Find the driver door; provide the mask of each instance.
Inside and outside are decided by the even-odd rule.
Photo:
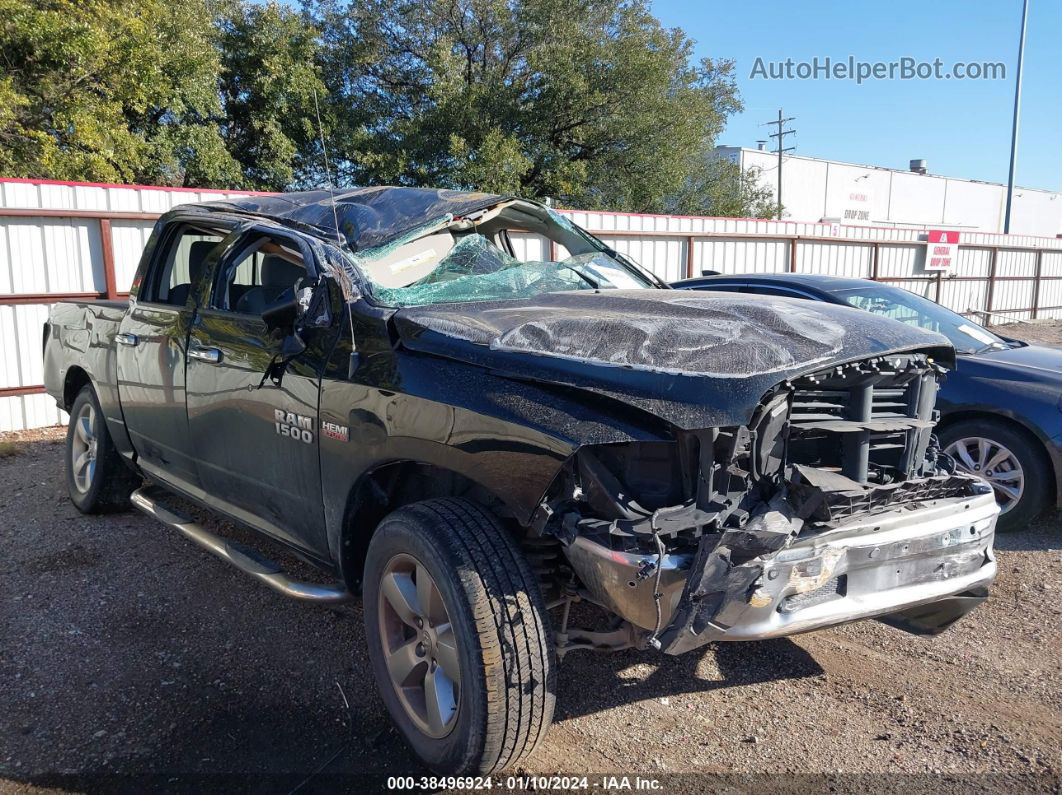
[[[327,553],[323,524],[317,420],[321,362],[312,349],[290,362],[278,385],[264,376],[281,347],[282,333],[271,333],[262,318],[262,311],[293,298],[297,282],[315,273],[312,251],[296,237],[287,237],[272,230],[252,230],[221,262],[192,324],[188,349],[187,382],[188,429],[203,489],[224,511],[283,540],[322,556]]]

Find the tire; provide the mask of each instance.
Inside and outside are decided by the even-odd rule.
[[[385,517],[371,538],[365,565],[364,612],[369,652],[381,696],[396,725],[419,758],[432,769],[446,775],[485,775],[511,766],[534,751],[552,721],[555,702],[555,652],[548,616],[536,581],[518,547],[491,512],[462,498],[429,499],[400,509]],[[427,632],[401,617],[394,601],[428,614]],[[437,713],[430,711],[430,688],[441,706]],[[420,686],[427,717],[417,713]],[[450,678],[455,659],[459,667],[456,680]],[[409,660],[418,661],[403,678]],[[437,612],[440,598],[446,615]],[[427,598],[429,581],[436,587]],[[423,637],[436,630],[437,637]]]
[[[1048,502],[1051,467],[1040,444],[1027,433],[1004,422],[990,419],[961,420],[938,431],[941,448],[955,459],[958,470],[982,477],[992,484],[1002,510],[997,525],[998,532],[1011,532],[1023,529],[1043,511]],[[998,459],[1003,452],[1010,453],[1009,459],[996,463],[1004,472],[980,466]],[[1020,484],[1020,494],[1016,497],[1006,495],[1002,488],[1015,490],[1015,484]],[[979,443],[982,439],[989,447],[980,448]],[[1020,470],[1020,477],[1015,476],[1013,466]]]
[[[79,511],[90,514],[120,511],[129,508],[129,496],[140,483],[140,478],[124,461],[115,448],[108,431],[105,419],[92,386],[87,384],[78,394],[71,408],[66,442],[65,471],[69,497]],[[85,462],[80,466],[76,465],[79,460]]]

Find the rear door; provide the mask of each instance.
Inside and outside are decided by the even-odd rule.
[[[270,333],[261,316],[265,309],[293,298],[296,282],[316,272],[312,251],[298,237],[268,228],[246,232],[220,263],[213,284],[207,285],[190,333],[187,379],[188,428],[199,477],[206,492],[231,514],[278,537],[323,556],[327,553],[323,526],[318,435],[318,404],[323,356],[315,345],[287,365],[279,384],[264,376],[281,348],[281,335]]]
[[[129,435],[141,466],[148,472],[185,490],[194,490],[198,482],[198,474],[189,440],[186,413],[185,367],[188,336],[195,309],[195,285],[205,278],[209,260],[220,250],[231,229],[224,225],[175,219],[158,231],[146,251],[139,282],[117,335],[117,381],[122,409]]]

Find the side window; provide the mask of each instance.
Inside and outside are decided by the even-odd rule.
[[[168,240],[168,246],[154,265],[154,273],[150,275],[146,288],[141,295],[141,300],[184,307],[195,283],[203,276],[203,267],[209,254],[219,245],[227,234],[225,230],[203,228],[196,226],[182,226]]]
[[[845,299],[848,304],[857,308],[902,322],[919,326],[932,331],[940,331],[939,325],[916,309],[900,301],[874,294],[852,294]]]
[[[290,241],[264,236],[253,241],[242,249],[219,274],[212,301],[213,308],[248,314],[260,315],[267,308],[292,299],[295,295],[295,284],[307,275],[307,269],[300,251]]]

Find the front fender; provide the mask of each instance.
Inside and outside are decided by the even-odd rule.
[[[569,388],[511,378],[477,366],[401,350],[366,356],[352,379],[324,379],[321,392],[320,422],[342,429],[335,436],[321,432],[322,488],[330,542],[339,545],[348,496],[362,476],[392,462],[409,461],[449,470],[483,487],[506,506],[518,522],[526,525],[567,459],[585,444],[669,438],[669,425],[625,407],[608,405],[608,399]]]

